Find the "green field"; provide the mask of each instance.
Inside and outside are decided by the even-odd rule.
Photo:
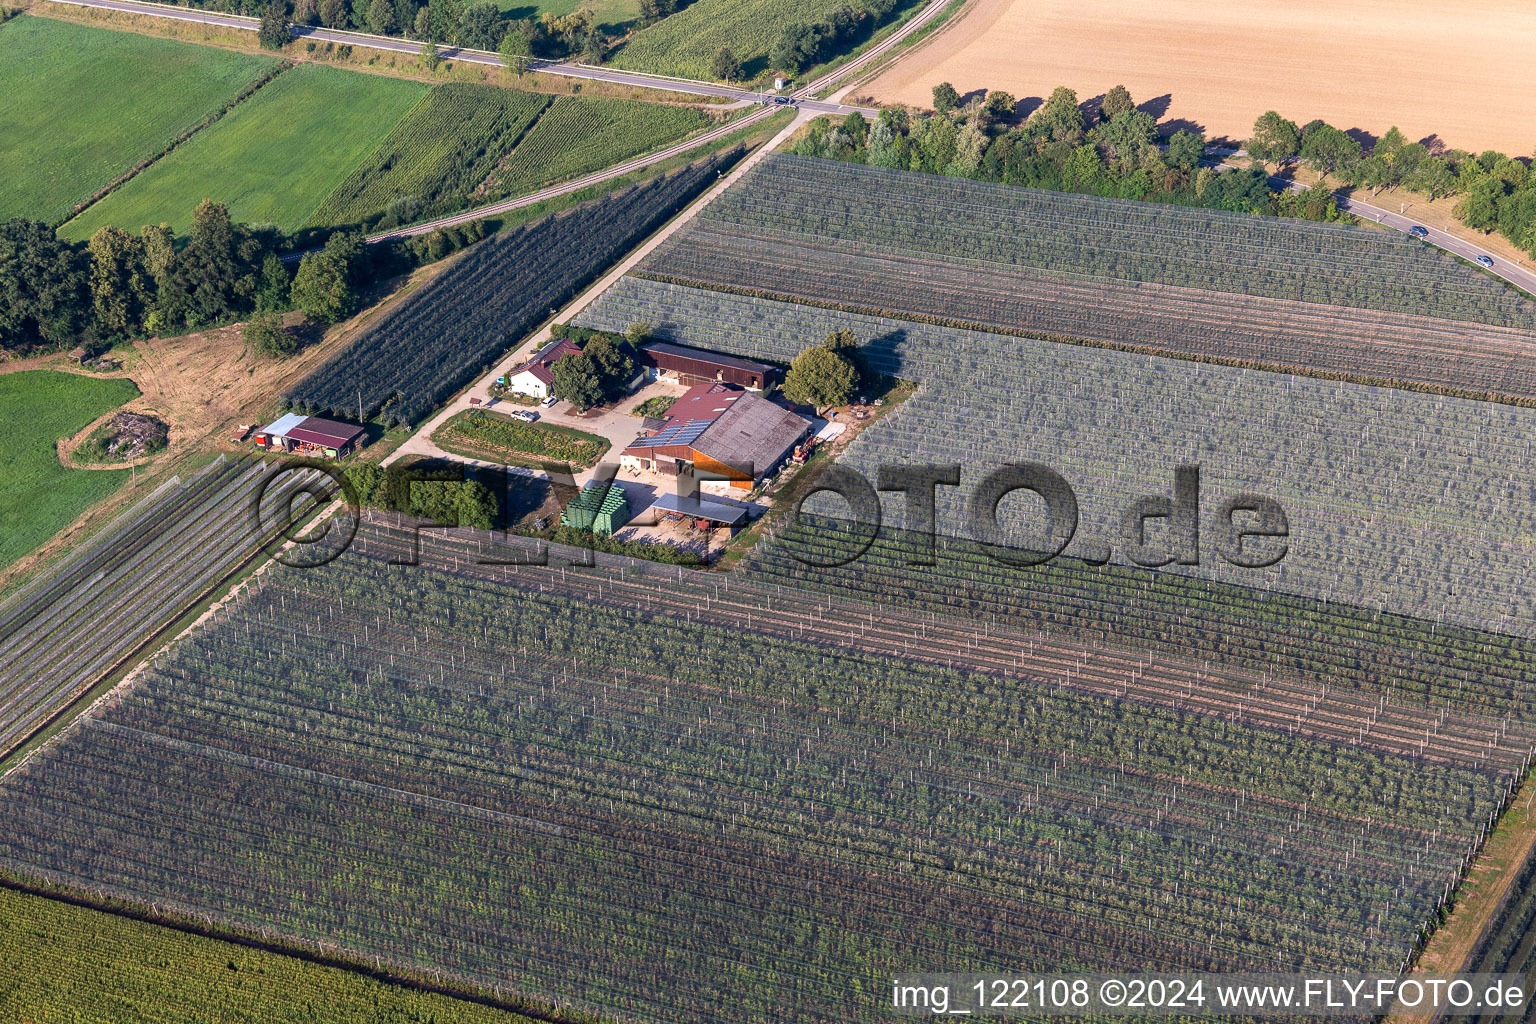
[[[692,108],[667,106],[628,100],[561,96],[555,102],[497,172],[498,194],[515,195],[612,165],[685,136],[709,123],[705,116]]]
[[[94,503],[113,492],[130,472],[67,469],[58,461],[55,441],[74,434],[99,416],[137,397],[140,392],[131,381],[119,378],[103,379],[53,371],[39,370],[0,375],[0,477],[0,566],[6,566],[44,542]]]
[[[384,983],[355,973],[5,889],[0,891],[0,1019],[38,1024],[136,1024],[186,1022],[214,1024],[532,1024],[526,1017],[473,1003]]]
[[[195,206],[206,197],[228,205],[233,220],[255,224],[272,224],[291,232],[307,223],[312,213],[421,99],[428,88],[420,83],[306,64],[282,74],[216,124],[196,136],[60,229],[63,236],[83,240],[105,223],[136,231],[144,224],[170,222],[179,232],[188,229]]]
[[[640,31],[608,62],[613,66],[707,80],[709,60],[723,47],[729,47],[741,62],[748,76],[766,70],[767,54],[786,24],[794,22],[818,23],[844,4],[842,0],[697,0],[682,10]]]
[[[278,62],[273,59],[22,15],[0,26],[0,140],[0,221],[18,216],[55,223],[112,180],[162,151],[183,133],[215,113]]]
[[[372,222],[394,205],[394,224],[462,209],[468,197],[513,147],[551,100],[547,95],[474,84],[449,84],[436,87],[397,124],[378,148],[358,166],[310,218],[313,226],[333,226]]]
[[[498,6],[511,18],[536,18],[545,13],[561,16],[567,15],[582,7],[592,10],[597,25],[611,32],[616,31],[639,17],[639,0],[540,0],[530,3],[519,0],[497,0]]]

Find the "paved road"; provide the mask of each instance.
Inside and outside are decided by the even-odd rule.
[[[793,94],[798,97],[813,96],[837,82],[855,75],[870,64],[901,44],[909,37],[920,30],[946,8],[952,0],[932,0],[929,4],[902,24],[900,28],[883,41],[847,63],[837,67],[809,83]],[[801,104],[809,108],[810,102],[806,101]]]
[[[1490,252],[1469,239],[1430,227],[1427,239],[1429,243],[1468,260],[1481,254],[1494,260],[1490,272],[1532,295],[1536,295],[1536,272]],[[1333,194],[1339,208],[1360,218],[1405,232],[1418,223],[1412,217],[1387,210],[1337,192]],[[1271,176],[1270,182],[1276,186],[1298,191],[1304,188],[1302,184]]]
[[[694,136],[661,150],[651,152],[571,181],[516,198],[477,208],[409,227],[368,236],[366,241],[371,244],[425,234],[439,228],[467,222],[517,209],[619,177],[654,163],[679,155],[733,133],[744,127],[773,116],[777,108],[763,108],[748,115],[726,123],[702,135]]]
[[[721,84],[572,63],[537,60],[529,62],[529,70],[553,75],[753,103],[772,103],[773,95]],[[135,0],[52,0],[61,3],[192,22],[257,32],[260,19]],[[355,31],[292,24],[290,31],[295,37],[415,55],[420,52],[421,42]],[[797,106],[815,113],[845,114],[857,111],[872,117],[878,110],[801,97],[808,96],[807,88],[795,92]],[[440,58],[501,67],[502,60],[498,53],[444,45],[438,51]],[[903,31],[915,31],[943,7],[937,0],[907,22]],[[880,52],[889,48],[887,40]]]
[[[742,177],[760,160],[790,136],[814,115],[802,110],[795,119],[768,143],[757,149],[686,209],[560,311],[557,318],[565,323],[596,299],[669,236],[698,214],[700,210]],[[524,341],[477,381],[419,427],[414,433],[382,462],[386,465],[405,456],[442,456],[446,454],[431,441],[431,435],[454,415],[472,407],[470,398],[478,398],[482,403],[489,400],[489,389],[498,376],[519,364],[552,338],[547,325]],[[590,470],[576,476],[577,484],[584,484],[594,471]]]

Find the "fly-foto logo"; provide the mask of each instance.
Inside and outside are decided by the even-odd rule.
[[[1120,513],[1116,540],[1078,537],[1080,522],[1078,496],[1063,475],[1038,462],[1010,463],[987,472],[971,489],[965,502],[963,531],[992,558],[1011,567],[1038,565],[1063,555],[1076,539],[1071,557],[1091,565],[1107,565],[1118,551],[1129,564],[1145,567],[1200,565],[1203,549],[1213,549],[1222,560],[1239,568],[1260,569],[1275,565],[1289,553],[1290,523],[1282,505],[1267,496],[1246,492],[1225,496],[1202,516],[1200,469],[1196,464],[1176,467],[1171,494],[1138,496]],[[795,505],[785,547],[802,563],[822,568],[848,564],[862,558],[880,535],[883,520],[880,492],[900,494],[905,498],[904,550],[910,565],[936,564],[938,487],[960,487],[963,472],[958,464],[880,466],[875,483],[851,467],[841,464],[832,466]],[[1029,541],[1019,541],[1017,517],[1011,517],[1011,531],[999,516],[1003,501],[1022,492],[1033,497]],[[825,493],[837,494],[847,505],[847,514],[812,516],[805,512],[806,499]],[[841,537],[835,546],[814,543],[820,529],[834,523]]]

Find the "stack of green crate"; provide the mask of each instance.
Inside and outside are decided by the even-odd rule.
[[[588,483],[576,498],[562,511],[561,524],[570,528],[610,535],[627,523],[630,517],[627,501],[623,491],[620,487],[594,480]]]

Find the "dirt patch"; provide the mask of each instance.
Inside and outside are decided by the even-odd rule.
[[[331,329],[292,358],[268,360],[246,349],[240,324],[176,337],[141,340],[113,350],[110,357],[121,361],[122,369],[107,373],[85,371],[76,360],[57,354],[0,361],[0,373],[45,368],[97,377],[128,377],[140,388],[140,395],[121,409],[161,420],[169,427],[168,447],[158,455],[102,468],[135,468],[129,484],[75,521],[41,547],[0,571],[0,593],[93,534],[176,472],[185,477],[213,455],[251,451],[250,446],[229,442],[238,424],[267,423],[277,411],[283,394],[408,294],[453,264],[454,256],[381,285],[363,298],[369,305],[362,314]],[[60,454],[70,466],[66,454],[118,412],[114,409],[59,445]],[[297,325],[300,314],[288,314],[284,322]]]
[[[1524,865],[1536,849],[1536,796],[1531,792],[1536,780],[1528,776],[1508,810],[1501,819],[1457,891],[1457,902],[1449,917],[1434,934],[1419,957],[1412,974],[1443,976],[1471,969],[1470,962],[1491,919],[1497,915]],[[1395,1024],[1427,1020],[1424,1015],[1399,1014],[1387,1019]]]
[[[1301,123],[1320,117],[1339,127],[1379,134],[1395,123],[1413,140],[1434,135],[1451,147],[1529,155],[1532,144],[1529,98],[1536,90],[1536,6],[1521,0],[1485,0],[1472,9],[1450,0],[1363,0],[1343,6],[1324,0],[1294,0],[1279,11],[1223,0],[1173,0],[1151,5],[1127,5],[1121,0],[980,0],[961,20],[859,90],[879,100],[928,107],[933,85],[949,80],[962,94],[985,88],[1004,88],[1022,99],[1045,97],[1056,85],[1067,85],[1087,101],[1119,82],[1162,120],[1192,122],[1214,136],[1245,139],[1258,115],[1272,108]]]

